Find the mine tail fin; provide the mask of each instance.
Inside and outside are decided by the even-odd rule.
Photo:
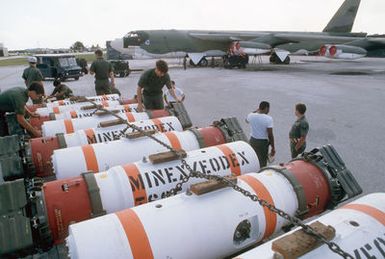
[[[324,29],[323,32],[333,32],[338,33],[351,32],[355,19],[360,3],[361,0],[345,0],[344,2]]]

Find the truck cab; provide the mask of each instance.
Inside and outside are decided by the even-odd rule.
[[[53,79],[59,78],[62,82],[69,78],[74,78],[72,79],[78,80],[81,75],[81,67],[77,66],[75,55],[69,54],[44,54],[40,55],[36,55],[37,61],[37,67],[41,72],[44,78],[55,78]]]

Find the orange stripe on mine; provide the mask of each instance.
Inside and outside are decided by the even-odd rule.
[[[132,112],[132,110],[130,106],[131,105],[125,104],[127,105],[123,105],[123,108],[125,112]]]
[[[66,130],[66,133],[73,133],[74,131],[74,129],[73,124],[71,119],[65,119],[64,122]]]
[[[166,132],[165,135],[168,139],[172,147],[177,150],[181,150],[182,148],[179,140],[177,136],[172,132]]]
[[[122,166],[123,167],[130,182],[132,189],[134,198],[134,202],[135,206],[146,203],[148,203],[146,190],[142,179],[140,175],[140,171],[139,170],[135,164],[129,164]]]
[[[77,118],[78,116],[76,111],[70,111],[71,118]]]
[[[385,213],[378,209],[374,207],[368,205],[362,204],[348,204],[340,208],[343,209],[350,209],[358,211],[366,214],[370,216],[378,221],[385,226]]]
[[[87,169],[87,170],[92,171],[95,173],[99,172],[98,164],[97,161],[95,153],[93,148],[92,145],[85,145],[81,147],[86,161]]]
[[[227,159],[230,166],[231,172],[233,175],[240,176],[241,174],[241,170],[239,162],[235,154],[228,146],[224,145],[220,145],[216,147],[219,149],[220,149]]]
[[[125,114],[127,118],[128,121],[130,122],[134,122],[135,120],[135,119],[132,113],[128,112],[125,113]]]
[[[87,140],[88,144],[92,144],[97,142],[96,141],[94,131],[93,129],[88,129],[84,130],[84,131],[87,137]]]
[[[253,177],[248,175],[243,175],[238,178],[242,180],[250,186],[258,197],[261,199],[265,200],[270,204],[274,206],[274,202],[272,197],[268,190],[260,181]],[[265,232],[263,238],[263,239],[270,236],[274,233],[276,227],[277,221],[277,214],[274,213],[264,206],[263,208],[265,216],[266,225]]]
[[[163,127],[162,122],[160,119],[152,119],[151,121],[153,122],[156,127],[158,131],[163,132],[164,132],[167,130]]]
[[[130,246],[132,253],[134,259],[141,259],[143,258],[150,259],[154,258],[150,243],[147,235],[143,225],[136,213],[132,209],[128,209],[115,213],[119,220],[124,230]]]
[[[59,114],[60,112],[59,107],[53,107],[53,111],[55,114]]]

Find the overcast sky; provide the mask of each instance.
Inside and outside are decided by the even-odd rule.
[[[131,30],[150,29],[193,29],[216,30],[270,30],[305,31],[322,31],[344,0],[214,0],[140,0],[136,1],[128,0],[2,0],[0,7],[0,41],[10,50],[40,47],[57,48],[68,48],[76,41],[82,41],[87,47],[96,44],[105,47],[105,41],[121,37]],[[356,19],[353,31],[385,34],[385,0],[362,0]]]

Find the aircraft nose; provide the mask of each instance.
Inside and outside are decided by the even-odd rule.
[[[111,40],[111,44],[110,42],[111,47],[117,50],[119,50],[123,48],[123,40],[121,39],[116,39],[112,41]]]

